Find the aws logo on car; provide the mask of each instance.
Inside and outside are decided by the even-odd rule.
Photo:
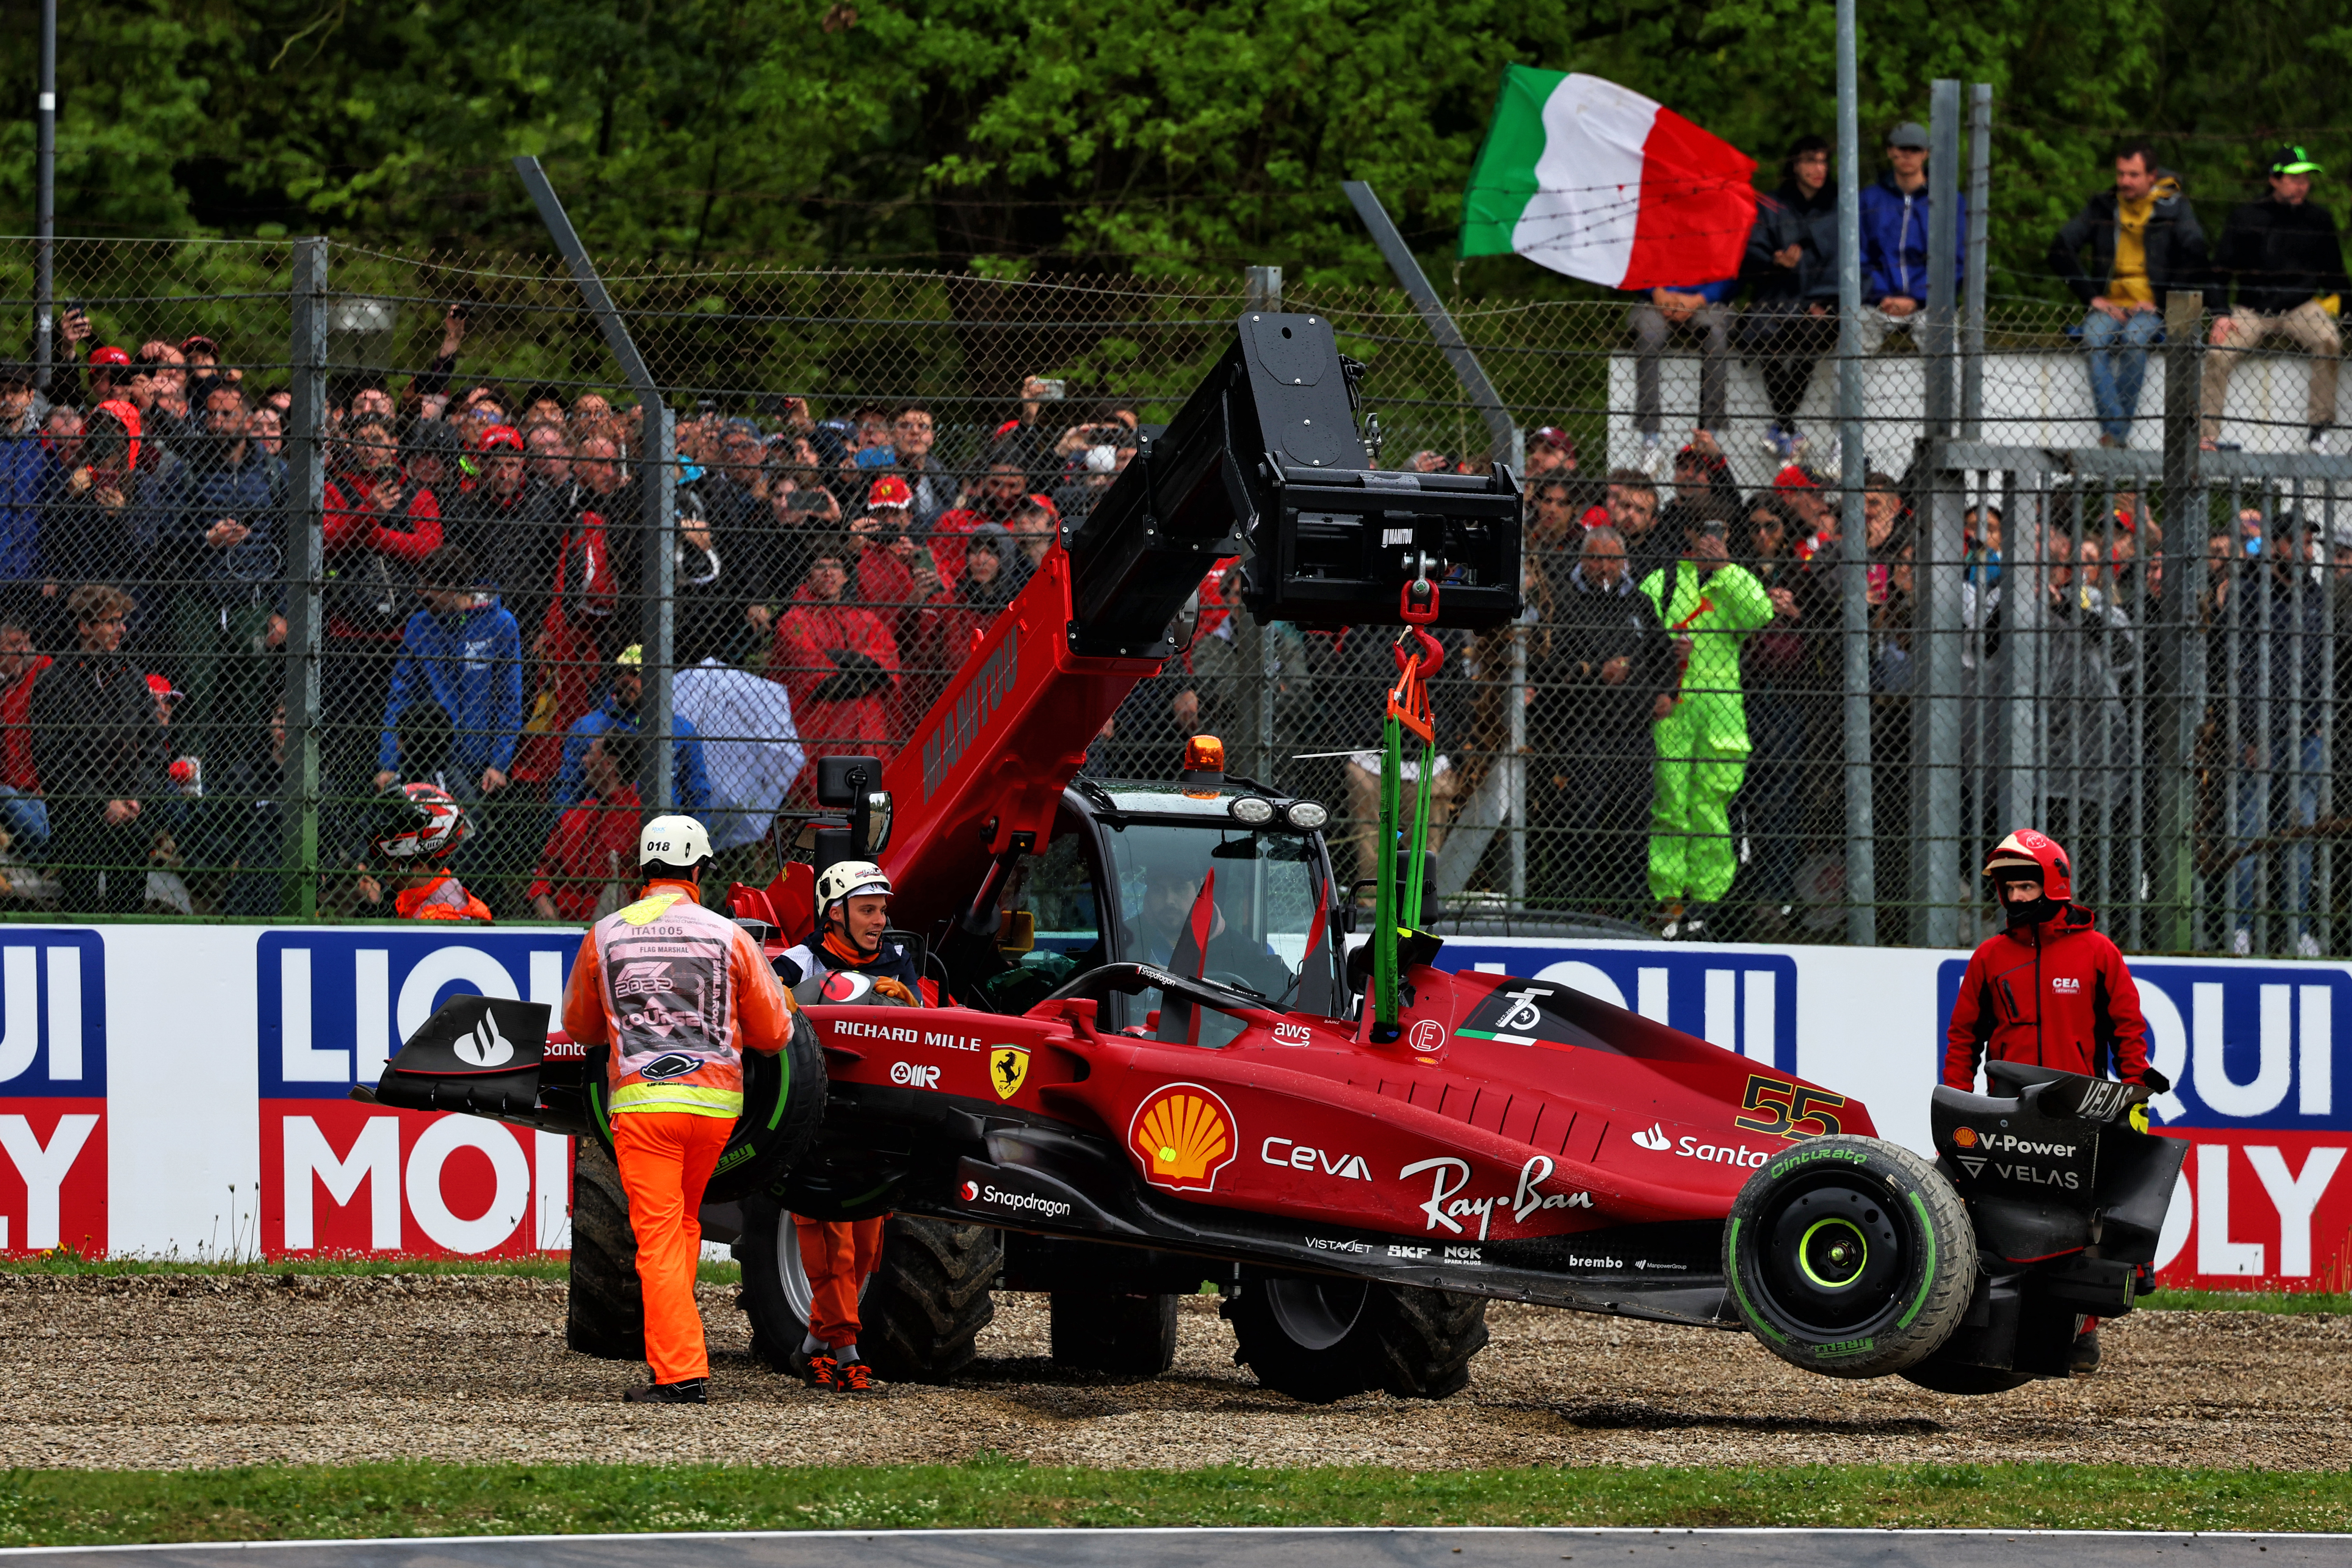
[[[1218,1173],[1234,1161],[1237,1143],[1235,1118],[1223,1099],[1204,1086],[1190,1083],[1166,1085],[1143,1100],[1132,1116],[1126,1141],[1150,1184],[1173,1191],[1213,1191]]]
[[[1631,1134],[1631,1141],[1643,1149],[1654,1152],[1671,1152],[1677,1157],[1696,1159],[1706,1163],[1727,1163],[1745,1168],[1761,1167],[1770,1157],[1770,1152],[1754,1150],[1737,1145],[1706,1143],[1692,1136],[1685,1135],[1678,1140],[1669,1139],[1659,1124],[1654,1123],[1652,1127]]]

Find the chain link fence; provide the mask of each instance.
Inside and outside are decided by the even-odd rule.
[[[614,904],[632,875],[646,717],[675,710],[669,793],[711,823],[726,877],[764,883],[792,847],[818,756],[901,745],[983,627],[1214,363],[1251,293],[1141,280],[1078,286],[929,275],[641,266],[605,279],[676,423],[668,570],[646,546],[648,422],[569,275],[549,259],[415,258],[314,242],[58,242],[55,367],[0,450],[0,910],[26,916],[350,917],[417,910],[580,921]],[[1500,455],[1527,479],[1527,616],[1517,626],[1449,641],[1439,680],[1438,891],[1449,914],[1538,930],[1601,922],[1717,939],[1959,943],[1992,918],[1974,867],[2009,826],[2043,825],[2074,851],[2078,893],[2128,947],[2314,954],[2347,952],[2333,721],[2352,673],[2352,460],[2329,454],[2333,367],[2289,340],[2214,353],[2195,312],[2125,320],[2004,298],[1969,331],[1872,313],[1864,323],[1862,549],[1846,548],[1835,315],[1731,303],[1690,311],[1579,300],[1465,309],[1457,317],[1519,432],[1504,454],[1402,293],[1291,289],[1283,308],[1325,314],[1357,359],[1381,467],[1476,470]],[[1087,752],[1096,773],[1173,778],[1187,733],[1223,734],[1236,772],[1328,805],[1339,875],[1369,878],[1387,631],[1251,625],[1211,576],[1183,657],[1137,689]],[[445,825],[384,788],[431,783],[464,807],[467,837],[445,862],[398,855]],[[0,287],[16,321],[33,317],[33,243],[0,239]],[[649,597],[671,612],[675,666],[645,655]]]

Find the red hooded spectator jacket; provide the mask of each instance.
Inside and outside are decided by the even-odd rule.
[[[2147,1066],[2146,1026],[2135,983],[2117,947],[2095,928],[2093,911],[2068,903],[2048,921],[2008,930],[1983,942],[1969,962],[1949,1023],[1943,1080],[1948,1086],[1973,1091],[1979,1065],[1985,1058],[2029,1063],[2084,1075],[2117,1077],[2126,1082],[2141,1083]]]

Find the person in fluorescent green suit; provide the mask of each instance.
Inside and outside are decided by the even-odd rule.
[[[1701,515],[1686,524],[1683,556],[1640,584],[1685,660],[1677,693],[1660,701],[1662,710],[1654,726],[1657,755],[1652,813],[1648,876],[1652,894],[1669,910],[1669,934],[1697,936],[1705,926],[1705,910],[1727,895],[1738,867],[1728,819],[1728,802],[1742,784],[1749,747],[1740,676],[1740,651],[1748,636],[1775,617],[1776,600],[1750,571],[1728,561],[1725,523]]]

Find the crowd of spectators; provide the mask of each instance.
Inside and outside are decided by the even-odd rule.
[[[261,393],[205,339],[93,346],[86,316],[59,321],[59,373],[41,395],[23,365],[0,366],[0,868],[8,893],[81,911],[278,912],[288,899],[283,867],[289,395]],[[462,379],[465,317],[452,310],[435,362],[402,384],[362,374],[331,380],[326,427],[320,653],[321,907],[373,913],[365,846],[379,792],[420,780],[448,789],[473,821],[454,868],[502,917],[591,914],[634,869],[610,861],[637,807],[644,700],[641,413],[593,393]],[[1135,456],[1138,414],[1125,404],[1071,408],[1056,384],[1031,378],[1000,420],[959,426],[952,462],[930,407],[859,404],[829,419],[790,397],[754,419],[704,406],[676,422],[673,786],[679,807],[707,818],[726,874],[766,881],[812,788],[814,757],[897,749],[982,634]]]
[[[2160,166],[2151,144],[2133,139],[2115,153],[2113,188],[2096,193],[2052,238],[2046,266],[2086,309],[2076,331],[2085,350],[2099,445],[2127,446],[2151,347],[2162,339],[2167,296],[2196,294],[2211,318],[2200,391],[2202,444],[2224,447],[2222,418],[2233,370],[2247,352],[2280,340],[2310,356],[2305,439],[2318,453],[2335,422],[2342,298],[2352,292],[2334,218],[2310,197],[2320,166],[2298,145],[2270,151],[2262,194],[2231,208],[2218,241],[2210,244],[2178,174]],[[1759,371],[1770,411],[1764,441],[1779,460],[1824,460],[1828,453],[1799,426],[1798,415],[1820,360],[1836,352],[1842,321],[1837,205],[1829,142],[1808,134],[1788,147],[1776,189],[1759,197],[1757,218],[1736,273],[1635,291],[1628,310],[1635,374],[1636,466],[1661,480],[1680,441],[1667,439],[1662,400],[1661,356],[1678,342],[1699,351],[1700,380],[1694,437],[1726,442],[1729,359],[1738,353]],[[1861,350],[1875,354],[1891,335],[1915,333],[1928,300],[1930,233],[1940,223],[1954,236],[1954,299],[1966,282],[1966,200],[1946,217],[1935,214],[1927,174],[1928,132],[1908,121],[1888,133],[1884,173],[1860,190]]]

